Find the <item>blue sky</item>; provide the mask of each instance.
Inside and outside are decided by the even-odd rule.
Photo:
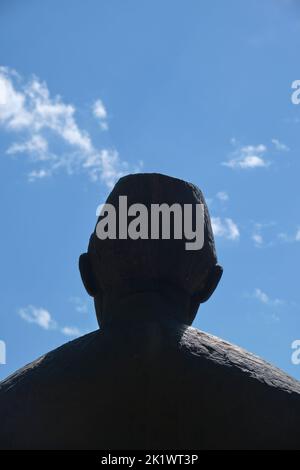
[[[119,175],[133,171],[160,172],[192,181],[203,190],[209,204],[220,262],[224,267],[223,279],[213,298],[200,308],[194,326],[231,341],[263,357],[300,379],[300,366],[291,362],[291,343],[300,337],[299,249],[300,245],[299,151],[300,107],[291,102],[292,82],[299,78],[300,9],[296,1],[280,0],[250,1],[156,1],[51,0],[2,1],[0,7],[1,70],[0,75],[0,208],[1,212],[0,277],[0,339],[6,343],[6,365],[0,365],[1,378],[40,355],[97,327],[92,303],[82,287],[77,267],[78,255],[86,249],[89,236],[96,222],[95,210],[104,201],[112,184]]]

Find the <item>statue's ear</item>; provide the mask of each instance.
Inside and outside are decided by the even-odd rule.
[[[214,292],[222,276],[223,270],[222,266],[216,264],[209,273],[201,290],[201,292],[194,294],[191,299],[190,314],[190,323],[192,323],[197,313],[200,304],[206,302]]]
[[[194,295],[196,296],[199,303],[203,303],[207,301],[211,296],[215,290],[222,276],[223,272],[223,267],[218,264],[216,264],[211,270],[208,275],[205,281],[205,283],[201,290],[201,293]]]
[[[222,266],[215,264],[208,274],[204,284],[201,289],[201,292],[195,293],[192,297],[192,304],[194,305],[194,309],[198,309],[199,305],[207,301],[211,296],[215,290],[222,276],[223,270]]]
[[[81,276],[82,281],[86,290],[90,296],[95,297],[98,293],[99,290],[96,276],[94,273],[93,266],[90,253],[85,253],[80,255],[79,260],[79,268]]]

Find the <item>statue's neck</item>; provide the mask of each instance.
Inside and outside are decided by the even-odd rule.
[[[162,293],[150,291],[133,293],[119,296],[109,294],[104,296],[102,302],[101,315],[102,319],[101,323],[104,328],[107,324],[114,325],[119,324],[124,322],[129,323],[133,322],[154,321],[160,322],[164,319],[168,318],[176,320],[182,323],[189,324],[189,298],[181,292],[171,292]]]

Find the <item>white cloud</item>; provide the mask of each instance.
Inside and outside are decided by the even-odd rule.
[[[39,308],[32,305],[27,306],[27,307],[19,309],[18,313],[21,318],[27,322],[36,324],[42,328],[46,330],[52,329],[56,328],[56,322],[52,319],[50,314],[47,310],[43,308]]]
[[[261,246],[263,243],[263,239],[262,235],[258,233],[254,233],[252,236],[252,240],[254,241],[256,246]]]
[[[99,99],[95,101],[93,105],[93,110],[95,117],[97,117],[100,119],[106,119],[107,117],[107,112],[104,106],[102,101]]]
[[[43,169],[39,169],[41,170],[34,170],[28,173],[28,180],[29,182],[33,182],[39,179],[43,179],[43,178],[51,176],[51,171]]]
[[[240,236],[239,230],[237,225],[233,222],[234,221],[230,218],[221,219],[220,217],[212,217],[211,220],[213,232],[216,237],[222,237],[231,240],[238,240]]]
[[[90,177],[93,181],[102,181],[110,188],[112,188],[116,180],[125,174],[128,170],[128,166],[127,162],[120,162],[119,156],[117,151],[113,150],[103,149],[97,153],[93,153],[86,158],[83,164],[83,169],[88,169]]]
[[[25,101],[26,99],[24,93],[17,92],[12,84],[12,80],[18,78],[15,72],[11,72],[6,68],[0,67],[0,94],[1,98],[0,105],[0,123],[6,125],[11,128],[16,128],[29,125],[31,120],[31,114],[25,110]]]
[[[254,155],[248,155],[250,156],[245,156],[237,158],[232,159],[226,162],[223,162],[223,165],[232,168],[238,168],[245,169],[261,167],[265,167],[269,166],[269,163],[267,162],[262,158],[258,156]]]
[[[268,167],[271,163],[264,158],[267,148],[264,144],[243,146],[238,145],[235,139],[231,139],[231,143],[236,147],[234,151],[231,155],[231,157],[228,161],[222,162],[222,165],[226,166],[233,169],[250,169],[262,167]]]
[[[261,233],[263,229],[264,228],[269,226],[273,224],[267,223],[269,224],[263,223],[255,223],[253,233],[251,238],[252,238],[256,247],[260,247],[263,245],[264,241],[264,239],[262,233]]]
[[[220,201],[224,202],[229,200],[229,196],[227,192],[225,191],[219,191],[216,195],[216,196]]]
[[[291,235],[287,233],[283,232],[282,232],[278,234],[278,238],[283,242],[289,243],[298,242],[300,241],[300,228],[298,228],[295,233]]]
[[[72,326],[66,326],[60,329],[61,333],[65,335],[66,336],[79,336],[81,335],[81,331],[76,327]]]
[[[73,304],[76,311],[76,312],[85,314],[88,313],[88,306],[86,302],[84,301],[79,297],[70,297],[69,301]]]
[[[99,123],[102,130],[108,130],[107,117],[107,112],[102,100],[98,99],[94,102],[94,103],[92,108],[94,116],[99,120]]]
[[[73,105],[65,103],[60,96],[52,97],[46,84],[35,77],[26,83],[12,70],[1,67],[0,72],[0,127],[22,139],[11,144],[7,151],[9,155],[23,153],[29,156],[30,162],[36,166],[28,175],[29,181],[50,176],[59,171],[63,170],[70,174],[82,171],[86,172],[93,181],[103,181],[108,187],[112,186],[118,178],[128,172],[128,164],[120,160],[118,153],[115,149],[99,148],[94,145],[88,132],[80,128],[76,119],[76,110]],[[101,101],[97,100],[94,104],[93,113],[105,124],[107,113]],[[59,153],[51,152],[52,144],[59,144]]]
[[[48,144],[47,140],[40,135],[38,133],[37,135],[33,135],[30,139],[22,143],[13,143],[7,150],[7,154],[12,155],[19,153],[28,153],[37,160],[47,160],[49,155]]]
[[[267,162],[262,158],[258,156],[254,155],[250,155],[244,157],[238,161],[232,162],[230,162],[234,164],[227,164],[233,168],[238,167],[244,169],[261,167],[265,167],[269,166],[269,163]]]
[[[266,247],[270,247],[274,245],[274,229],[277,225],[277,222],[273,220],[268,221],[258,222],[252,221],[251,224],[253,225],[252,230],[251,238],[253,241],[255,247],[260,248],[263,246]]]
[[[45,330],[58,330],[63,334],[67,336],[79,336],[82,334],[79,328],[74,326],[70,326],[60,327],[57,323],[52,317],[48,310],[44,308],[34,306],[30,304],[29,306],[21,308],[18,311],[19,316],[25,321],[29,323],[35,324]]]
[[[279,299],[272,299],[264,292],[259,288],[256,288],[254,292],[253,297],[255,298],[262,303],[268,305],[273,306],[277,306],[283,304],[283,301]]]
[[[282,151],[286,151],[286,152],[290,150],[290,148],[285,144],[281,142],[277,139],[273,138],[271,141],[275,147],[277,149],[275,150]]]
[[[264,293],[261,289],[257,288],[256,288],[254,293],[254,297],[257,299],[261,302],[267,304],[269,302],[269,298],[266,293]]]

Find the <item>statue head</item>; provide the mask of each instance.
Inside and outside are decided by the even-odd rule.
[[[82,279],[87,292],[94,298],[98,322],[102,325],[109,321],[109,313],[104,306],[106,298],[117,298],[140,293],[156,293],[170,299],[173,295],[185,299],[185,307],[180,320],[187,324],[191,324],[201,303],[205,302],[213,293],[222,275],[222,267],[218,264],[209,214],[203,194],[197,186],[179,179],[160,174],[130,174],[119,179],[109,196],[90,239],[87,253],[82,254],[79,259],[79,266]]]

